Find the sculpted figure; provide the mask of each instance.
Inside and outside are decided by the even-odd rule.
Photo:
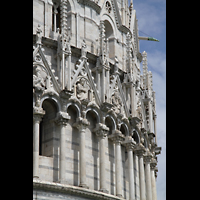
[[[88,93],[88,91],[87,87],[85,83],[86,81],[82,78],[77,84],[76,91],[77,89],[77,98],[80,100],[86,99],[88,96],[87,91]]]
[[[33,86],[38,88],[39,89],[45,88],[45,83],[44,79],[41,74],[41,70],[37,67],[35,70],[35,74],[33,74]]]

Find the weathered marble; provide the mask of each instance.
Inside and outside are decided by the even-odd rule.
[[[128,1],[116,0],[33,0],[33,199],[60,199],[64,198],[71,199],[107,199],[152,200],[156,200],[157,155],[161,153],[161,147],[157,146],[156,117],[156,99],[152,81],[153,74],[148,70],[147,52],[140,53],[138,35],[138,29],[136,13],[132,0],[129,6]],[[141,75],[141,66],[144,70]]]

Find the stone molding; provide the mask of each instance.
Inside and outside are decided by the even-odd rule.
[[[85,0],[78,0],[78,3],[80,3],[84,5],[91,6],[89,7],[93,8],[99,15],[101,11],[101,8],[98,4],[98,0],[97,1]]]
[[[68,194],[80,196],[93,199],[100,200],[124,200],[124,198],[121,198],[110,194],[104,193],[100,191],[90,190],[85,188],[74,186],[69,185],[65,184],[57,183],[46,181],[41,180],[37,179],[33,179],[33,189],[38,190],[43,190],[47,191],[63,193]]]

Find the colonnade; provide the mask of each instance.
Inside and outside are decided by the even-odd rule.
[[[98,123],[93,131],[94,131],[99,139],[99,144],[100,148],[99,153],[100,186],[100,192],[108,193],[106,184],[105,169],[105,138],[108,137],[108,139],[112,140],[115,147],[115,180],[116,196],[122,197],[122,166],[121,149],[121,145],[125,146],[127,151],[128,159],[129,190],[129,200],[135,200],[135,190],[134,165],[139,166],[139,178],[140,196],[140,200],[157,200],[156,193],[155,169],[157,162],[152,156],[148,149],[145,148],[142,143],[136,145],[136,143],[131,136],[124,136],[118,129],[114,130],[111,135],[108,136],[109,128],[105,125],[101,123]],[[78,117],[73,125],[75,127],[79,130],[80,138],[79,162],[80,176],[80,187],[88,188],[87,184],[86,173],[86,166],[85,143],[85,132],[90,123],[88,122],[86,118]],[[55,121],[60,127],[60,156],[59,179],[60,183],[66,183],[65,178],[65,163],[66,165],[65,156],[65,128],[70,117],[66,112],[61,112],[60,110],[57,114]],[[38,170],[39,164],[39,130],[40,122],[45,112],[42,108],[35,108],[33,114],[33,178],[39,178]],[[138,165],[135,163],[138,159]]]

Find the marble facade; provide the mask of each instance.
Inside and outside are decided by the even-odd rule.
[[[152,74],[148,69],[147,52],[140,53],[139,47],[137,19],[132,0],[129,6],[128,1],[118,0],[33,0],[33,199],[40,199],[44,198],[53,199],[59,199],[63,198],[70,199],[117,199],[142,200],[156,200],[157,155],[161,154],[161,148],[157,144],[156,117],[156,100],[152,80]],[[141,73],[140,65],[142,65],[143,73]]]

